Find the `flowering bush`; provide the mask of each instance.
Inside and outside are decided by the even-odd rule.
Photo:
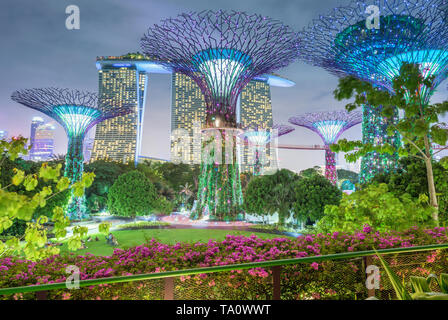
[[[80,280],[90,279],[203,267],[302,257],[363,250],[413,246],[448,242],[448,228],[420,229],[415,227],[403,232],[391,232],[381,233],[372,231],[368,225],[362,231],[352,234],[341,233],[321,234],[301,236],[295,239],[278,238],[272,239],[261,239],[253,235],[249,237],[228,235],[225,240],[220,242],[211,240],[207,243],[178,243],[174,245],[163,244],[153,240],[146,244],[126,250],[116,249],[112,256],[74,255],[57,255],[35,262],[15,257],[0,258],[0,288],[59,282],[64,282],[67,276],[65,270],[68,265],[76,265],[80,270]],[[364,293],[365,274],[362,270],[362,260],[350,261],[339,260],[318,263],[284,266],[282,273],[282,297],[290,299],[341,298],[353,298]],[[257,268],[246,271],[234,271],[183,277],[176,279],[176,298],[191,299],[197,298],[226,299],[263,299],[270,298],[272,293],[271,269]],[[52,299],[162,299],[163,280],[145,281],[87,287],[76,290],[54,290],[49,293]],[[425,253],[434,262],[447,264],[446,258]],[[29,293],[14,298],[32,298],[35,294]]]

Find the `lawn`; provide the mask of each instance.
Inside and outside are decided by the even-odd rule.
[[[268,239],[273,238],[288,237],[274,234],[256,233],[247,231],[231,230],[205,229],[144,229],[140,230],[135,230],[113,231],[112,233],[117,239],[120,245],[119,248],[128,248],[137,246],[145,243],[153,238],[163,243],[170,244],[174,244],[180,242],[207,242],[211,239],[218,240],[218,241],[223,240],[227,234],[249,236],[254,234],[261,238]],[[104,235],[99,234],[97,235],[92,235],[93,240],[98,235],[99,241],[86,242],[87,248],[78,250],[74,253],[81,255],[88,253],[105,256],[111,255],[113,253],[114,247],[107,244]],[[61,254],[70,252],[65,243],[61,248]]]

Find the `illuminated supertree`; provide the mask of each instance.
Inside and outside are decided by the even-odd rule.
[[[236,145],[236,138],[241,132],[238,128],[236,109],[238,99],[245,86],[253,79],[288,65],[297,58],[297,35],[292,29],[278,21],[258,15],[232,11],[204,11],[197,13],[187,13],[165,20],[149,29],[142,39],[141,46],[144,53],[155,58],[162,64],[176,72],[182,73],[192,78],[199,86],[204,96],[206,104],[206,119],[203,133],[211,140],[216,139]],[[221,151],[219,146],[210,151],[215,155],[221,155],[227,160],[210,163],[202,163],[202,170],[198,194],[198,208],[194,217],[200,216],[207,208],[211,214],[220,219],[234,219],[241,212],[242,196],[240,178],[235,151],[223,146]]]
[[[68,147],[66,157],[64,175],[69,178],[72,183],[79,181],[82,177],[83,171],[83,141],[88,130],[97,124],[107,119],[127,114],[133,110],[125,106],[117,107],[109,107],[100,109],[97,107],[98,97],[96,93],[85,92],[76,90],[55,88],[37,88],[35,89],[27,89],[15,91],[10,98],[15,101],[30,108],[37,110],[56,120],[65,130],[68,138]],[[87,216],[84,197],[76,197],[72,195],[68,205],[67,214],[71,219],[81,219]]]
[[[342,133],[352,127],[362,122],[362,114],[356,111],[348,112],[344,110],[337,111],[312,113],[307,113],[303,115],[295,117],[291,117],[289,120],[290,123],[295,125],[307,128],[317,133],[322,139],[326,147],[325,156],[325,164],[326,162],[325,174],[326,178],[335,185],[337,184],[336,155],[333,151],[330,150],[330,145],[335,143]]]
[[[446,25],[446,12],[447,0],[353,0],[349,6],[334,9],[329,14],[316,19],[302,32],[300,45],[301,59],[313,65],[319,66],[340,77],[351,75],[370,82],[381,89],[393,91],[392,84],[393,78],[398,75],[402,64],[406,62],[420,65],[424,76],[435,76],[432,88],[423,88],[421,100],[426,105],[436,87],[447,77],[448,61],[448,29]],[[364,116],[363,125],[363,142],[378,145],[389,143],[398,149],[401,145],[399,133],[389,137],[386,131],[388,124],[398,121],[398,110],[392,118],[383,118],[381,111],[382,107],[365,105],[363,109]],[[371,153],[363,158],[360,178],[362,183],[368,181],[379,172],[386,172],[396,167],[399,154],[392,155]]]
[[[263,174],[263,165],[264,161],[259,158],[263,155],[266,155],[266,146],[274,139],[292,132],[295,130],[293,127],[286,125],[274,125],[271,129],[257,128],[249,128],[241,135],[243,139],[249,143],[249,145],[253,147],[254,156],[253,169],[253,175],[259,175]]]

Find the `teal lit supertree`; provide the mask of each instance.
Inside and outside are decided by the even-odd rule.
[[[321,137],[325,145],[325,176],[332,184],[336,185],[338,181],[336,163],[336,154],[330,149],[330,145],[335,143],[343,132],[356,125],[362,122],[362,114],[356,111],[348,112],[344,110],[338,110],[338,111],[307,113],[300,116],[292,117],[289,119],[289,123],[312,130]]]
[[[427,77],[434,76],[433,87],[424,89],[421,98],[423,104],[427,104],[436,87],[447,77],[448,61],[448,31],[446,25],[446,12],[447,0],[353,0],[349,6],[332,9],[331,13],[314,20],[301,34],[302,38],[300,43],[301,59],[311,64],[322,67],[339,77],[350,75],[372,83],[380,89],[393,92],[392,80],[398,75],[402,64],[406,62],[420,65],[423,75]],[[382,106],[371,106],[365,105],[363,109],[363,142],[375,145],[389,144],[398,149],[401,145],[399,133],[388,135],[387,128],[389,124],[395,124],[398,119],[398,110],[390,119],[382,116]],[[378,173],[387,172],[397,167],[398,155],[370,153],[363,157],[360,176],[361,182],[367,182]]]
[[[236,149],[236,139],[241,133],[237,115],[237,105],[241,92],[251,80],[286,66],[297,58],[297,34],[289,27],[278,21],[259,15],[233,11],[208,11],[186,13],[164,20],[160,24],[152,26],[141,40],[141,46],[144,53],[172,70],[186,75],[196,82],[204,96],[206,104],[206,117],[203,132],[203,154],[201,174],[199,181],[197,208],[191,218],[198,218],[208,211],[214,218],[222,220],[234,220],[242,210],[242,194],[238,159]]]
[[[263,164],[262,155],[266,153],[266,146],[274,139],[292,132],[295,130],[293,127],[286,125],[274,125],[273,127],[268,129],[256,127],[257,128],[249,128],[242,134],[242,138],[253,147],[254,151],[253,172],[254,175],[263,175]]]
[[[15,91],[11,97],[14,101],[43,113],[57,121],[65,130],[68,138],[68,147],[66,157],[64,175],[70,179],[71,183],[77,182],[82,178],[83,170],[83,143],[86,133],[95,125],[107,119],[126,114],[132,112],[132,109],[126,106],[109,106],[106,108],[97,108],[98,98],[96,93],[68,89],[52,88],[37,88],[35,89],[27,89]],[[72,219],[82,219],[88,216],[86,209],[84,197],[76,197],[72,195],[69,201],[66,215]]]

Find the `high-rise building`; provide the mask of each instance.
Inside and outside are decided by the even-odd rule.
[[[177,129],[184,129],[189,133],[190,151],[188,155],[188,159],[184,159],[186,155],[180,156],[182,150],[176,147],[180,143],[179,139],[186,139],[172,134],[171,144],[171,158],[182,159],[183,162],[189,164],[200,163],[201,159],[201,144],[200,133],[206,117],[205,112],[205,103],[203,95],[200,89],[194,81],[186,75],[178,73],[173,73],[172,80],[171,132],[173,133]],[[237,114],[238,121],[242,128],[271,128],[273,124],[271,96],[270,91],[271,86],[287,87],[294,86],[293,82],[274,75],[270,75],[265,77],[257,78],[252,81],[245,87],[240,96]],[[250,148],[243,145],[239,145],[241,171],[251,171],[253,166],[249,165],[251,159]],[[277,165],[276,152],[272,152],[268,144],[267,149],[267,160],[272,162],[271,164]]]
[[[129,55],[118,57],[111,56],[107,57],[98,57],[96,63],[99,74],[99,91],[100,107],[108,105],[120,106],[123,105],[129,105],[134,106],[136,112],[104,121],[96,126],[95,142],[94,143],[91,158],[92,161],[102,159],[123,162],[137,162],[140,155],[143,127],[144,110],[146,99],[146,93],[149,73],[171,73],[162,66],[139,54],[127,54]]]
[[[32,118],[31,127],[30,138],[29,143],[31,146],[31,148],[29,152],[29,158],[32,159],[33,157],[35,146],[35,137],[37,128],[41,125],[44,124],[44,119],[41,117],[37,116]]]
[[[88,162],[90,161],[94,143],[94,138],[88,137],[87,136],[84,140],[83,149],[83,154],[84,162]]]
[[[4,130],[0,130],[0,140],[3,140],[8,138],[8,132]]]
[[[184,129],[188,131],[191,140],[190,149],[190,157],[183,162],[191,164],[200,162],[201,144],[200,135],[205,116],[205,102],[202,93],[196,83],[185,75],[171,71],[160,64],[140,54],[130,54],[119,57],[111,56],[105,57],[98,57],[96,65],[99,73],[99,87],[100,105],[120,105],[129,104],[135,106],[135,112],[127,115],[107,120],[97,125],[91,158],[91,161],[103,159],[128,163],[130,161],[137,163],[140,157],[144,112],[149,74],[172,74],[172,83],[171,130]],[[270,86],[289,87],[295,83],[275,75],[268,75],[253,80],[244,90],[240,98],[241,111],[240,122],[244,126],[254,125],[272,127],[272,111],[270,93]],[[172,138],[171,159],[175,152]]]
[[[56,128],[53,124],[49,123],[43,123],[38,126],[34,128],[33,127],[38,121],[35,122],[33,118],[32,129],[33,136],[32,141],[32,148],[30,154],[30,160],[35,161],[45,161],[49,160],[52,156],[54,151],[54,132]]]

